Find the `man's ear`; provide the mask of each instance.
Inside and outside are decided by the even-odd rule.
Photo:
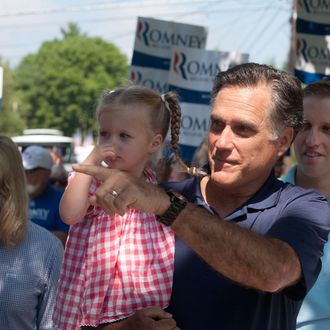
[[[163,138],[161,134],[156,134],[152,139],[150,144],[149,151],[150,153],[154,153],[154,152],[158,151],[161,146],[163,142]]]
[[[294,136],[294,129],[292,128],[286,128],[282,133],[278,140],[278,154],[277,152],[278,157],[282,156],[287,150],[290,146],[293,140]]]

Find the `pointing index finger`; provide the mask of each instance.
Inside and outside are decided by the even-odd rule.
[[[103,167],[101,166],[92,165],[80,164],[73,164],[72,167],[74,171],[86,174],[94,177],[99,180],[104,181],[110,176],[111,170]]]

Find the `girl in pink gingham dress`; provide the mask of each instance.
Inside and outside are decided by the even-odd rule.
[[[53,318],[58,330],[77,330],[81,327],[88,326],[96,327],[99,325],[111,323],[128,317],[140,309],[153,306],[167,307],[170,300],[174,267],[174,234],[171,229],[157,222],[155,215],[143,213],[135,209],[130,209],[123,215],[116,214],[110,215],[100,208],[89,203],[89,196],[93,195],[100,184],[98,180],[81,173],[73,173],[60,204],[60,209],[62,220],[71,225],[65,251],[63,264],[57,292],[57,300]],[[147,182],[157,184],[153,171],[147,168],[150,158],[161,146],[171,125],[172,146],[178,162],[183,164],[178,154],[178,141],[180,117],[180,108],[175,94],[170,92],[161,96],[146,87],[130,85],[106,92],[101,96],[96,112],[99,128],[99,141],[83,163],[97,165],[104,163],[109,167],[129,172],[138,177],[144,177]],[[120,192],[114,191],[110,192],[113,199],[117,198]]]

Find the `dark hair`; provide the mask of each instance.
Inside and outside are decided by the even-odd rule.
[[[272,102],[268,112],[269,119],[271,127],[271,139],[278,138],[283,129],[290,127],[294,129],[296,135],[302,124],[303,116],[302,88],[299,79],[283,71],[278,70],[266,65],[251,63],[245,63],[236,66],[224,72],[219,72],[215,78],[211,98],[211,102],[213,106],[216,97],[221,89],[228,87],[255,87],[261,84],[270,85],[272,88]]]
[[[181,159],[179,155],[179,137],[180,131],[181,109],[177,94],[170,92],[160,95],[151,89],[146,87],[133,84],[119,87],[114,90],[106,90],[101,96],[96,111],[96,115],[98,120],[101,113],[110,109],[134,105],[134,106],[141,105],[146,109],[149,110],[150,128],[156,133],[162,135],[164,142],[168,132],[170,126],[171,128],[171,145],[177,162],[190,174],[190,170],[187,166]]]
[[[330,97],[330,78],[325,78],[323,79],[305,86],[303,90],[303,96],[306,97],[310,96],[323,97]]]

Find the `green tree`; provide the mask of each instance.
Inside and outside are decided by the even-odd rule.
[[[0,134],[10,136],[20,134],[25,127],[25,123],[17,111],[16,102],[14,98],[13,91],[13,72],[5,61],[0,58],[0,65],[3,69],[3,90],[2,107],[0,110]]]
[[[114,44],[105,41],[97,37],[89,37],[81,33],[77,25],[69,22],[68,28],[61,30],[64,39],[44,42],[36,54],[26,56],[16,69],[15,82],[16,95],[18,99],[20,113],[26,121],[29,128],[36,128],[41,127],[61,129],[67,135],[72,135],[79,127],[83,133],[95,128],[95,117],[94,113],[96,101],[104,89],[110,89],[123,83],[127,78],[128,68],[127,59]]]
[[[67,28],[68,29],[62,28],[60,29],[62,36],[66,39],[70,37],[86,36],[86,34],[83,34],[80,30],[77,24],[73,22],[69,22]]]

